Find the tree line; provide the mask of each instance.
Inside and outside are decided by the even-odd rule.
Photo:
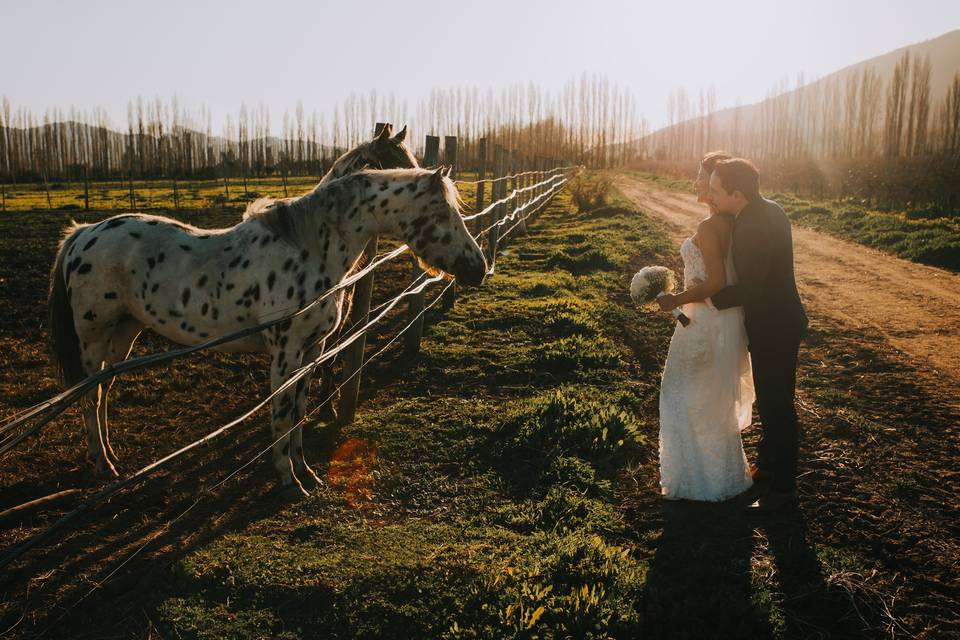
[[[603,167],[624,164],[642,156],[642,144],[647,131],[646,122],[638,115],[634,95],[602,76],[585,74],[569,81],[560,92],[549,92],[531,83],[483,93],[475,88],[437,89],[411,109],[392,95],[354,94],[335,107],[329,117],[314,111],[307,113],[302,102],[283,114],[280,131],[274,131],[268,107],[242,104],[236,114],[228,114],[217,131],[209,108],[191,112],[173,101],[135,99],[128,104],[126,126],[118,127],[105,110],[51,109],[39,115],[0,99],[0,174],[4,183],[31,182],[143,179],[243,178],[276,175],[321,175],[339,154],[371,136],[376,120],[409,125],[408,143],[421,155],[425,134],[458,136],[458,157],[465,168],[480,164],[478,140],[487,138],[487,163],[492,162],[492,145],[501,144],[527,158],[556,158]]]
[[[647,168],[690,174],[696,171],[697,161],[707,150],[722,149],[754,159],[760,165],[767,188],[805,192],[812,195],[860,198],[872,205],[925,207],[934,206],[954,211],[960,208],[960,72],[954,76],[943,98],[934,103],[931,93],[931,61],[906,51],[886,81],[871,67],[808,84],[800,75],[792,91],[784,81],[772,89],[767,100],[750,108],[717,113],[711,92],[702,92],[696,106],[683,89],[672,93],[668,101],[669,126],[650,138],[648,157],[641,163]]]

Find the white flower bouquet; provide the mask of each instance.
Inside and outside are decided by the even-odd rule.
[[[676,289],[676,278],[673,272],[669,268],[661,266],[648,266],[643,268],[634,275],[631,282],[630,293],[633,300],[639,305],[644,305],[655,301],[661,295],[671,293]],[[677,308],[671,312],[678,321],[684,326],[689,325],[690,319]]]

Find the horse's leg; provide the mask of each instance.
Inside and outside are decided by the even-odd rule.
[[[132,318],[127,318],[117,325],[110,340],[110,344],[105,361],[105,365],[108,365],[125,360],[131,351],[134,343],[143,327],[140,323]],[[101,437],[108,459],[114,464],[118,464],[118,458],[110,444],[107,413],[108,395],[116,379],[112,378],[107,382],[101,385],[101,392],[98,415]]]
[[[80,401],[84,421],[89,456],[96,466],[96,474],[101,477],[114,477],[118,475],[114,466],[107,456],[99,424],[99,407],[101,398],[102,384],[84,393]],[[80,354],[85,373],[89,376],[100,370],[108,350],[108,339],[82,342]]]
[[[271,432],[273,441],[272,450],[272,461],[280,479],[282,489],[287,498],[295,499],[308,494],[294,473],[290,452],[291,442],[290,432],[295,420],[297,390],[295,386],[285,390],[273,398],[272,409]],[[300,366],[299,358],[295,358],[295,347],[282,343],[277,343],[272,350],[271,367],[271,392],[275,392],[289,377],[289,373]]]
[[[306,462],[304,455],[302,425],[296,427],[291,435],[291,456],[295,474],[306,490],[310,491],[321,482],[319,478]],[[295,423],[299,424],[306,414],[306,400],[315,370],[302,378],[296,386]],[[315,345],[308,349],[303,358],[303,363],[306,364],[317,359],[322,351],[322,347]]]

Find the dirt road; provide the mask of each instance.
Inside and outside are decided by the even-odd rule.
[[[960,390],[960,275],[910,262],[794,225],[795,268],[800,293],[809,314],[833,318],[852,328],[872,328],[883,335],[891,348],[902,353],[914,365]],[[643,209],[667,220],[672,236],[677,240],[690,236],[706,212],[692,195],[685,195],[638,178],[620,175],[615,181],[621,191]]]

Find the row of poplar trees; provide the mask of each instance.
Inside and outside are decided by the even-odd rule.
[[[913,55],[907,50],[886,80],[870,66],[849,74],[807,84],[801,75],[792,91],[783,83],[773,90],[770,97],[755,107],[724,113],[716,112],[711,94],[701,94],[697,111],[683,90],[671,95],[668,105],[672,124],[649,140],[650,157],[643,163],[647,168],[689,174],[696,171],[697,161],[707,150],[722,149],[753,159],[760,166],[763,183],[769,188],[825,196],[858,198],[879,206],[936,207],[952,211],[960,209],[960,73],[954,76],[941,100],[932,99],[930,58]]]
[[[283,114],[280,131],[273,129],[269,107],[241,105],[236,115],[230,114],[215,128],[209,109],[192,112],[171,101],[137,99],[128,103],[126,127],[117,127],[105,110],[52,109],[39,116],[22,107],[14,109],[8,99],[0,100],[0,175],[4,183],[96,180],[237,177],[322,174],[339,154],[370,137],[376,120],[409,126],[408,144],[421,153],[425,134],[457,136],[461,165],[475,168],[480,161],[477,140],[487,138],[487,150],[500,143],[527,158],[551,158],[600,166],[620,165],[640,157],[647,124],[639,117],[633,95],[600,75],[584,75],[570,80],[560,92],[547,92],[533,84],[512,86],[497,93],[462,88],[433,91],[413,109],[391,96],[353,94],[335,107],[330,118],[305,110],[302,102]]]

